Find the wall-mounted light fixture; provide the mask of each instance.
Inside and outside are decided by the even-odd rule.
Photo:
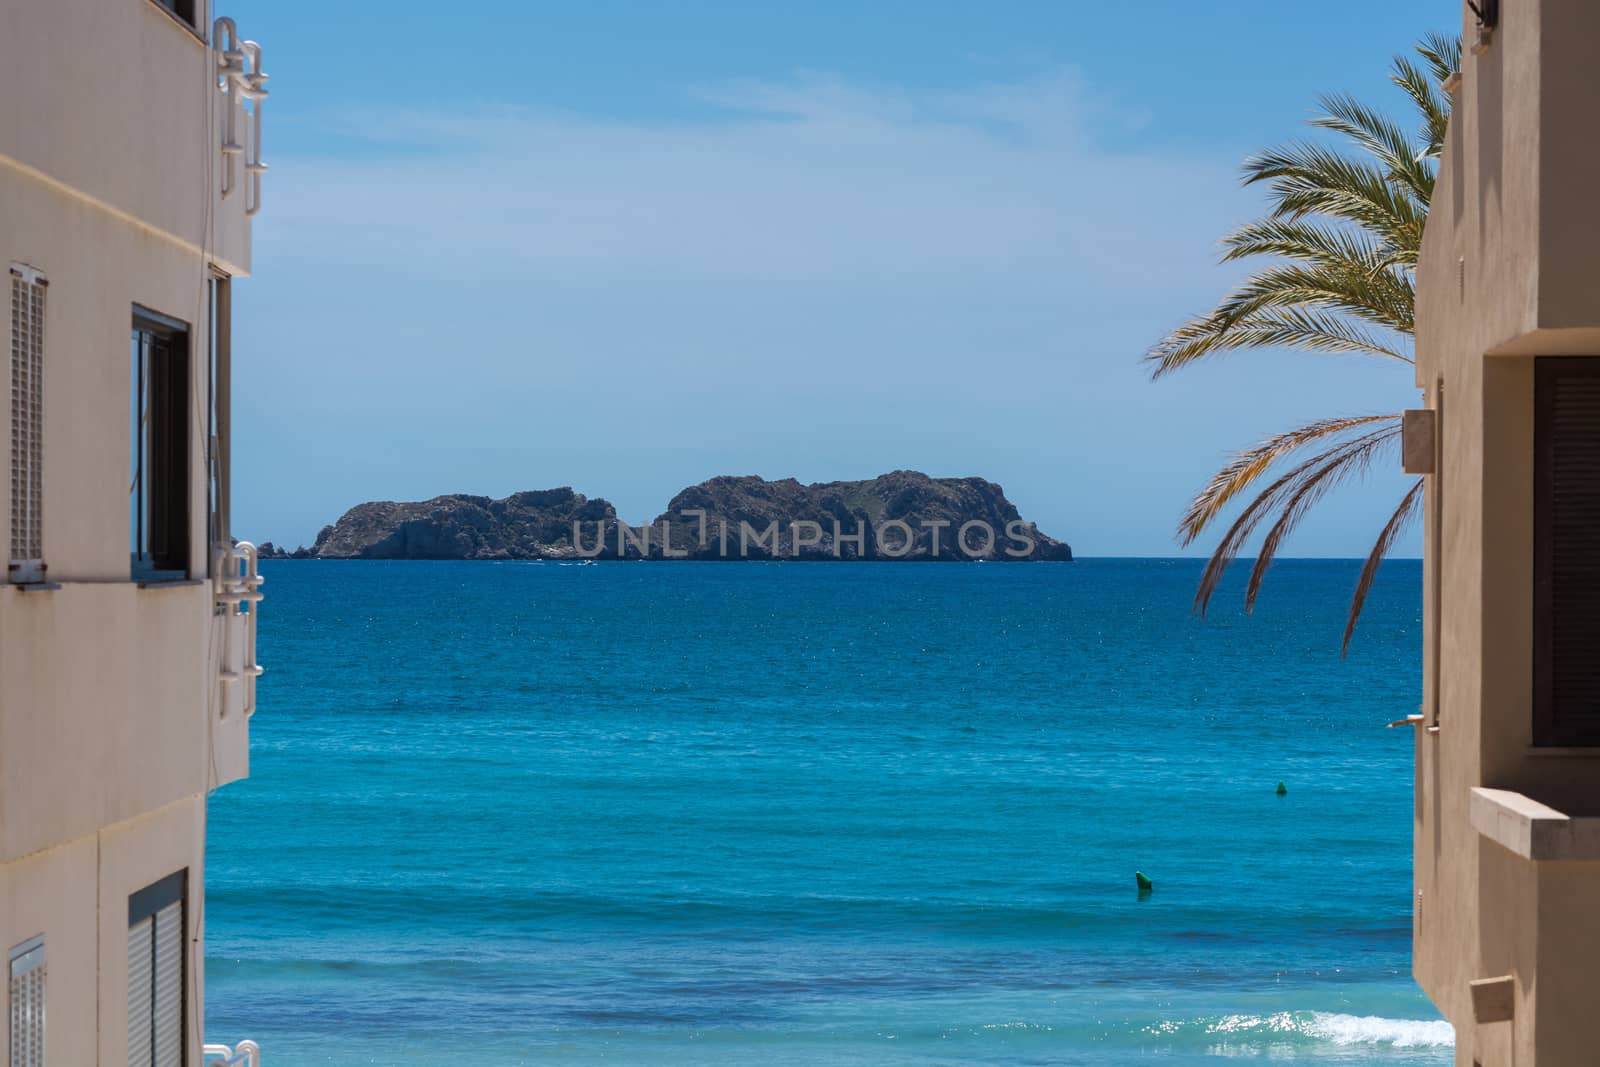
[[[1476,54],[1481,54],[1490,46],[1493,30],[1497,27],[1499,19],[1499,0],[1465,0],[1467,6],[1475,16],[1477,24],[1477,38],[1471,49]]]

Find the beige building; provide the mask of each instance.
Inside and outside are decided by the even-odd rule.
[[[1408,467],[1428,473],[1425,702],[1416,729],[1414,936],[1416,978],[1457,1030],[1457,1064],[1492,1067],[1592,1067],[1600,1062],[1600,271],[1600,144],[1593,117],[1600,113],[1600,5],[1591,0],[1480,1],[1464,13],[1466,55],[1451,88],[1454,108],[1418,272],[1417,376],[1429,413],[1408,419]]]
[[[250,269],[251,221],[261,203],[260,118],[264,89],[260,50],[198,0],[0,0],[0,266],[9,269],[1,303],[0,536],[8,569],[0,588],[0,968],[0,1066],[253,1063],[253,1045],[203,1047],[204,870],[207,794],[248,773],[248,719],[254,707],[254,549],[229,544],[228,430],[230,286]]]

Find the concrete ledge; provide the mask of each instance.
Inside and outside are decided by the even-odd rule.
[[[1519,856],[1534,861],[1600,861],[1600,818],[1570,816],[1514,791],[1474,787],[1471,791],[1471,823],[1479,833]]]
[[[190,587],[207,584],[207,579],[182,577],[149,578],[135,579],[134,584],[141,590],[154,590]]]

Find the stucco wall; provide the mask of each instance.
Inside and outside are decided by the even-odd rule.
[[[46,1049],[49,1063],[66,1065],[121,1064],[127,1061],[127,899],[135,892],[179,870],[188,869],[185,993],[189,1023],[187,1063],[198,1063],[201,1039],[204,908],[203,879],[205,798],[192,797],[0,867],[0,952],[40,934],[45,938],[47,969]],[[8,1060],[9,1034],[0,1026],[0,1063]]]
[[[89,1064],[97,1063],[96,982],[98,964],[98,930],[97,843],[94,834],[9,864],[0,863],[0,966],[10,948],[41,934],[45,936],[46,964],[49,972],[45,1043],[50,1063]],[[0,1027],[0,1062],[9,1062],[9,1028]]]
[[[190,572],[198,578],[207,574],[207,497],[204,454],[206,381],[206,268],[199,253],[20,172],[0,165],[0,262],[25,262],[44,271],[49,280],[45,322],[44,541],[49,578],[62,588],[35,593],[0,584],[0,861],[32,852],[206,788],[208,703],[213,700],[215,626],[208,587],[138,588],[130,580],[129,547],[130,392],[129,331],[135,302],[191,324]],[[10,433],[0,434],[0,469],[9,469]],[[7,513],[10,479],[0,479],[0,516]],[[0,329],[9,330],[10,300],[0,301]],[[0,361],[0,388],[8,388],[9,360]],[[0,546],[9,538],[9,524],[0,523]]]
[[[1539,293],[1539,325],[1550,330],[1586,329],[1597,326],[1594,257],[1600,246],[1600,212],[1593,201],[1600,184],[1600,139],[1595,136],[1593,117],[1600,108],[1600,78],[1595,74],[1596,50],[1600,42],[1600,5],[1584,0],[1543,0],[1539,7],[1542,52],[1541,91],[1546,106],[1542,109],[1538,164],[1541,177]],[[1591,328],[1583,342],[1590,353],[1600,351]]]
[[[213,619],[208,586],[140,590],[129,583],[69,585],[49,593],[24,593],[0,588],[0,863],[205,791],[208,785],[208,704],[213,688],[206,648]]]
[[[216,62],[205,42],[150,0],[52,0],[48,3],[9,3],[0,8],[0,101],[0,155],[194,248],[208,247],[237,274],[249,270],[249,229],[243,214],[242,195],[220,200],[220,103],[211,86]],[[203,13],[213,5],[197,0]],[[199,21],[208,34],[209,16]]]
[[[191,494],[191,569],[205,573],[204,399],[208,394],[206,347],[206,264],[200,253],[130,224],[92,204],[0,164],[0,268],[17,261],[41,270],[48,279],[44,340],[44,536],[51,580],[124,580],[129,574],[128,493],[130,465],[130,330],[134,303],[190,324],[192,407],[190,480]],[[0,516],[9,513],[9,478],[0,480]],[[10,470],[10,437],[0,440],[0,469]],[[9,333],[9,290],[0,304],[0,325]],[[0,383],[9,391],[9,358],[0,362]],[[0,522],[0,543],[9,547],[9,524]]]
[[[1467,53],[1418,272],[1417,382],[1441,414],[1440,472],[1429,487],[1440,509],[1426,524],[1427,553],[1440,572],[1438,609],[1429,604],[1427,655],[1439,654],[1438,733],[1418,730],[1415,841],[1415,974],[1457,1029],[1457,1062],[1550,1067],[1593,1064],[1592,1042],[1575,1040],[1571,1027],[1590,1025],[1572,1005],[1600,1001],[1591,918],[1580,914],[1572,902],[1600,899],[1600,864],[1539,865],[1481,838],[1470,822],[1469,791],[1475,785],[1513,790],[1576,814],[1600,802],[1600,752],[1532,750],[1533,356],[1578,353],[1600,355],[1600,298],[1590,251],[1600,239],[1600,204],[1593,197],[1599,149],[1585,130],[1600,94],[1588,57],[1600,35],[1600,8],[1580,0],[1531,0],[1503,6],[1502,23],[1482,54]],[[1516,1021],[1476,1025],[1468,981],[1508,974],[1516,978]],[[1463,35],[1470,46],[1477,29],[1468,13]]]

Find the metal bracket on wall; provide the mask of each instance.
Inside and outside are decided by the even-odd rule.
[[[1437,473],[1437,412],[1432,409],[1407,409],[1402,414],[1402,466],[1405,473],[1424,475]]]
[[[1473,1007],[1474,1021],[1479,1024],[1511,1021],[1514,1017],[1515,1003],[1515,976],[1507,975],[1469,981],[1469,988]]]

